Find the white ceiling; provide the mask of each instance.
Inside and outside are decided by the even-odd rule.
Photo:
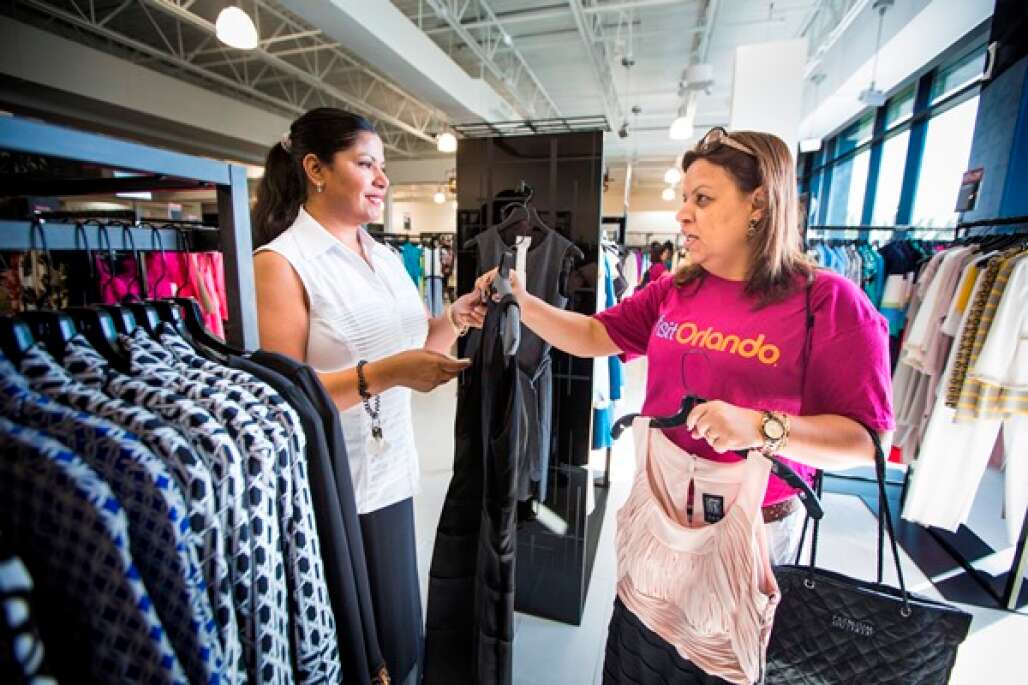
[[[337,12],[342,19],[379,12],[396,34],[362,44],[360,49],[339,36],[339,29],[316,23],[317,13],[302,12],[300,0],[235,0],[257,20],[262,48],[248,53],[224,48],[213,37],[213,22],[224,0],[9,0],[0,4],[2,14],[284,117],[324,104],[346,107],[370,115],[383,133],[392,160],[438,158],[431,137],[447,123],[463,123],[456,109],[420,99],[426,84],[411,72],[388,68],[399,52],[412,50],[398,34],[423,31],[439,48],[432,57],[465,70],[480,92],[490,89],[520,117],[607,115],[614,131],[606,136],[605,154],[613,180],[623,180],[627,164],[633,163],[633,183],[659,184],[664,171],[690,142],[670,141],[667,130],[683,101],[679,88],[686,65],[706,61],[712,65],[714,81],[710,92],[697,95],[695,124],[698,136],[711,126],[729,123],[734,52],[739,46],[803,37],[809,40],[812,55],[846,16],[867,7],[871,0],[372,0],[301,0]],[[627,121],[628,138],[615,133]],[[471,89],[452,98],[471,100]],[[621,64],[626,57],[635,63],[629,69]]]

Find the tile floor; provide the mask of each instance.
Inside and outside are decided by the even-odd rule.
[[[610,499],[588,594],[582,625],[577,627],[521,614],[515,614],[514,680],[516,685],[591,685],[601,682],[602,660],[607,628],[615,592],[614,515],[627,496],[634,467],[634,456],[630,438],[624,437],[616,443],[612,462]],[[452,470],[453,439],[452,428],[455,405],[455,386],[451,384],[426,395],[414,395],[414,418],[422,469],[422,491],[415,501],[419,566],[424,600],[437,520]],[[970,635],[962,646],[951,681],[955,685],[1023,685],[1028,682],[1028,615],[968,607],[974,616]],[[825,496],[826,514],[819,557],[827,568],[866,578],[873,577],[876,521],[861,500],[851,496],[831,494]],[[619,413],[634,411],[640,405],[645,373],[644,360],[628,365],[626,399]],[[940,598],[925,575],[904,555],[904,572],[910,588],[929,596]],[[984,535],[991,545],[1002,532],[1001,523],[979,513],[974,530],[991,527],[996,535]],[[988,500],[991,493],[1001,493],[1002,479],[994,477],[983,486],[979,500]],[[596,463],[602,468],[603,453],[598,453]],[[894,570],[887,581],[896,583]]]

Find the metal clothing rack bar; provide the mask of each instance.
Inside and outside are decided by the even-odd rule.
[[[114,250],[155,251],[161,249],[169,252],[183,249],[181,238],[183,231],[188,231],[190,244],[194,250],[201,251],[216,249],[220,239],[218,230],[213,228],[171,228],[160,226],[133,225],[114,222],[106,225],[106,236],[100,237],[105,228],[93,223],[83,223],[78,230],[74,223],[46,222],[36,225],[42,229],[46,248],[52,251],[85,249],[79,229],[83,231],[90,250],[96,252],[107,249],[108,245]],[[33,221],[0,220],[0,250],[13,251],[26,251],[32,249],[44,249],[43,241],[32,242]],[[155,232],[161,238],[157,243]]]
[[[254,350],[258,345],[258,337],[247,180],[245,167],[165,150],[101,135],[16,117],[0,117],[0,150],[71,160],[108,169],[132,171],[142,175],[123,179],[136,190],[158,190],[172,183],[177,188],[214,188],[217,196],[220,249],[224,257],[229,319],[226,326],[226,340],[234,346]],[[91,183],[102,181],[109,185],[110,179],[54,179],[50,186],[33,174],[23,179],[45,195],[78,194]],[[148,230],[143,230],[145,236],[137,245],[149,245]],[[120,239],[119,230],[109,231],[112,241]],[[13,195],[8,187],[0,187],[0,194]],[[16,233],[28,223],[16,222]],[[109,186],[92,192],[108,192]]]

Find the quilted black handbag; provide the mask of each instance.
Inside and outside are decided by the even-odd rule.
[[[885,460],[877,434],[869,430],[875,446],[875,463],[879,497],[878,581],[868,582],[818,568],[815,564],[819,526],[815,520],[809,565],[794,564],[774,568],[782,594],[767,651],[766,685],[849,685],[853,684],[946,685],[959,647],[969,632],[971,615],[951,605],[907,592],[885,490]],[[882,584],[885,530],[888,534],[900,587],[895,588]]]

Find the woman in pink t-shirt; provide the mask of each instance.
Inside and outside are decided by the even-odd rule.
[[[720,462],[739,459],[734,450],[755,449],[778,453],[809,481],[817,469],[841,469],[872,463],[873,446],[861,423],[880,433],[887,445],[893,425],[887,324],[862,291],[845,278],[813,267],[804,257],[800,241],[794,160],[786,144],[774,135],[754,132],[726,132],[718,127],[683,157],[682,205],[676,216],[688,250],[689,264],[671,277],[659,278],[633,296],[593,317],[555,308],[527,293],[514,275],[513,282],[524,324],[557,348],[578,357],[646,356],[649,361],[644,416],[674,415],[685,395],[691,394],[711,400],[693,410],[685,427],[665,432],[684,451]],[[772,563],[787,563],[795,556],[804,514],[794,490],[772,474],[762,503]],[[807,284],[813,321],[809,354],[805,352]],[[481,277],[477,286],[485,293],[493,277],[492,272]]]

